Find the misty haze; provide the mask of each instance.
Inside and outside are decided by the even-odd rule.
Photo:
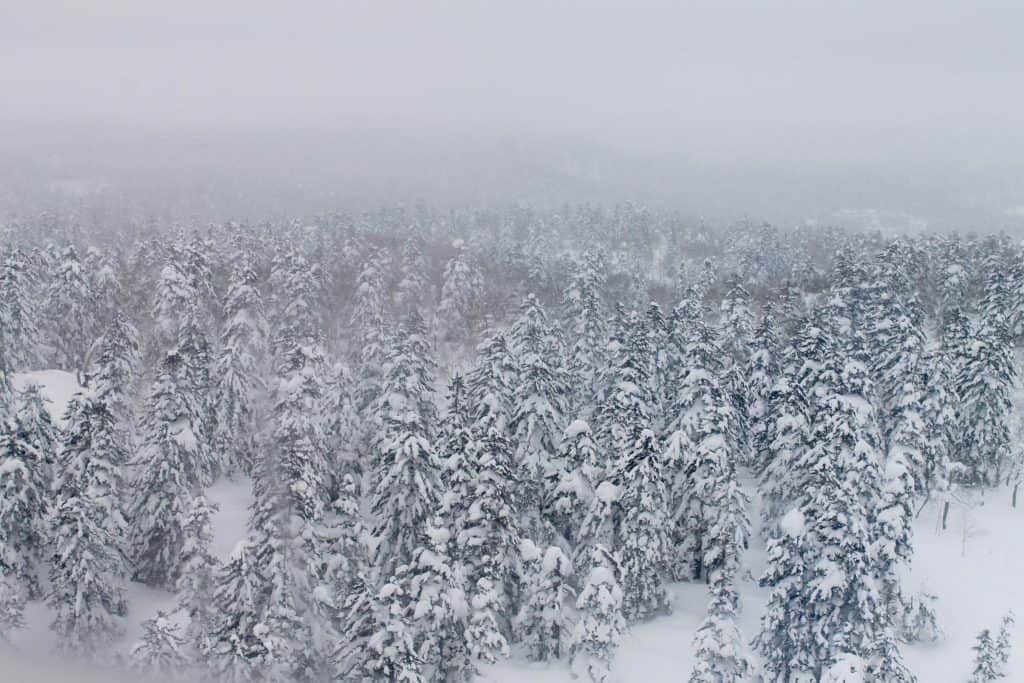
[[[1024,556],[1019,490],[1024,470],[1024,64],[1024,5],[1008,2],[490,2],[0,0],[0,681],[82,681],[498,683],[913,683],[1024,680]]]

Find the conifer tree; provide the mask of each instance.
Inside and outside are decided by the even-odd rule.
[[[430,308],[432,300],[430,283],[427,274],[427,266],[423,251],[422,241],[416,237],[411,237],[404,242],[402,246],[400,269],[400,279],[396,287],[395,302],[400,315],[404,316],[415,310],[422,310]]]
[[[1006,677],[1003,671],[996,643],[989,629],[985,629],[977,635],[977,644],[972,648],[975,652],[975,663],[970,683],[986,683]]]
[[[142,426],[143,442],[135,462],[140,475],[134,486],[131,541],[135,579],[154,586],[173,587],[179,575],[184,539],[183,521],[186,507],[194,492],[207,481],[211,457],[200,427],[202,407],[195,404],[187,387],[185,363],[181,357],[172,353],[166,357],[148,399]]]
[[[572,629],[568,609],[575,601],[575,592],[572,587],[573,569],[570,561],[558,546],[550,546],[542,553],[529,542],[524,541],[524,547],[528,544],[531,548],[527,565],[523,604],[516,619],[516,630],[520,641],[527,647],[530,658],[536,661],[549,661],[561,659],[567,652]]]
[[[182,526],[184,538],[181,551],[180,573],[175,587],[178,594],[178,606],[188,617],[184,638],[187,646],[194,654],[208,651],[208,639],[216,620],[213,602],[218,561],[211,553],[210,546],[213,537],[210,517],[219,509],[215,504],[208,502],[204,496],[199,495],[192,498],[185,512]]]
[[[770,461],[771,424],[773,416],[772,394],[774,385],[780,376],[781,347],[777,335],[775,319],[771,306],[766,305],[759,323],[754,332],[750,355],[745,367],[748,390],[747,410],[750,440],[751,463],[755,472],[762,472]]]
[[[38,346],[39,336],[37,313],[37,303],[34,296],[34,273],[29,258],[16,244],[6,255],[0,268],[0,350],[0,372],[31,369],[39,360]]]
[[[215,574],[215,589],[212,604],[215,621],[205,641],[205,659],[212,675],[219,680],[241,683],[261,679],[269,651],[265,638],[267,628],[260,622],[264,599],[262,567],[258,565],[254,549],[249,541],[243,541],[233,551],[228,561]]]
[[[450,681],[467,681],[474,675],[475,667],[472,658],[472,647],[467,640],[466,632],[469,610],[465,593],[465,580],[461,569],[450,557],[451,536],[448,530],[439,525],[440,520],[436,518],[431,521],[427,531],[428,543],[417,550],[411,564],[401,570],[401,580],[409,602],[404,607],[422,671],[427,680]]]
[[[493,432],[502,437],[509,437],[514,399],[513,393],[518,370],[506,337],[502,332],[495,332],[486,336],[477,349],[477,362],[466,378],[466,403],[469,408],[474,431],[479,434]]]
[[[389,354],[385,367],[382,398],[375,408],[383,427],[375,442],[375,486],[372,499],[372,510],[377,520],[378,562],[383,571],[390,572],[396,566],[410,562],[413,552],[420,544],[427,521],[437,508],[439,500],[439,465],[432,437],[436,419],[432,403],[431,375],[433,370],[432,363],[417,345],[415,334],[403,327],[403,334]]]
[[[602,292],[606,283],[606,269],[603,258],[597,252],[587,252],[576,265],[572,278],[563,298],[563,311],[564,327],[569,339],[573,340],[566,365],[568,372],[573,379],[574,401],[578,413],[585,414],[598,399],[600,373],[605,365],[604,346],[607,335],[602,300]]]
[[[484,286],[482,276],[466,251],[460,251],[445,265],[440,301],[438,306],[436,318],[441,338],[447,341],[459,342],[464,340],[467,332],[472,331],[477,321],[480,301]]]
[[[739,607],[739,598],[735,588],[740,552],[745,548],[749,534],[749,526],[744,509],[746,501],[733,473],[721,482],[717,507],[720,512],[709,534],[711,538],[703,562],[709,567],[708,576],[711,598],[707,616],[698,629],[694,639],[697,661],[690,679],[693,683],[706,681],[737,682],[751,679],[754,669],[748,657],[736,620]]]
[[[7,577],[0,577],[0,647],[9,645],[13,632],[26,628],[24,616],[25,602],[23,589]]]
[[[48,602],[55,614],[51,627],[58,635],[58,647],[62,652],[82,656],[97,656],[122,632],[121,616],[125,614],[126,606],[123,583],[125,570],[118,536],[111,529],[122,530],[116,497],[120,489],[117,470],[120,460],[113,438],[112,419],[104,404],[87,395],[79,394],[69,402],[62,457],[64,472],[56,487],[57,497],[50,531],[54,552],[50,573],[51,591]]]
[[[52,339],[57,355],[56,361],[59,367],[76,370],[84,368],[87,352],[95,338],[96,326],[94,298],[86,272],[73,245],[68,244],[62,249],[46,294],[45,310],[48,316],[48,337]]]
[[[664,585],[664,576],[671,564],[671,548],[667,490],[660,460],[661,450],[653,432],[646,428],[634,433],[632,445],[621,455],[617,473],[620,489],[618,503],[621,510],[615,535],[620,541],[620,583],[623,595],[622,610],[627,621],[638,621],[670,609],[670,600]]]
[[[552,519],[561,538],[573,548],[579,540],[579,531],[594,499],[596,486],[607,477],[607,468],[602,451],[597,446],[588,423],[578,419],[569,424],[562,436],[562,446],[558,458],[561,468],[556,474],[557,479],[549,488],[553,491],[551,500],[547,508],[547,514]]]
[[[622,637],[627,628],[622,612],[622,591],[619,584],[619,570],[617,557],[604,546],[596,545],[591,549],[589,570],[577,601],[579,617],[573,632],[570,648],[573,670],[576,676],[588,675],[593,683],[604,683],[610,679],[612,665]]]
[[[141,360],[138,332],[124,313],[118,312],[111,315],[112,320],[92,349],[89,382],[99,399],[105,402],[117,421],[120,429],[126,433],[126,439],[131,436],[135,418],[134,403],[137,374],[140,368]]]
[[[254,465],[256,442],[253,434],[255,427],[255,393],[261,386],[259,375],[260,361],[266,350],[267,332],[262,297],[258,287],[258,278],[250,257],[244,255],[235,263],[223,304],[223,321],[220,342],[220,349],[214,372],[216,382],[213,388],[215,411],[215,426],[214,442],[223,455],[226,467],[252,474]]]
[[[516,465],[521,471],[519,498],[522,504],[523,530],[527,537],[540,540],[551,533],[542,518],[540,504],[546,498],[545,483],[549,465],[554,459],[560,446],[560,439],[567,421],[565,400],[569,393],[564,371],[559,364],[560,342],[537,298],[531,293],[520,308],[520,315],[512,329],[512,347],[518,361],[518,381],[513,398],[515,408],[510,425],[516,440]]]
[[[1004,471],[1009,445],[1008,417],[1011,409],[1010,391],[1016,376],[1009,347],[1000,328],[984,327],[977,332],[963,352],[961,368],[957,376],[960,410],[959,422],[962,432],[958,458],[965,469],[965,482],[970,485],[993,486],[999,482]]]
[[[352,336],[350,349],[357,378],[357,386],[355,394],[356,407],[362,412],[370,412],[370,406],[377,399],[380,392],[381,375],[386,345],[386,328],[384,316],[384,272],[386,268],[384,253],[376,253],[365,262],[357,280],[350,323]]]
[[[467,629],[473,660],[492,662],[507,656],[511,617],[517,610],[520,591],[519,576],[520,520],[516,494],[518,483],[513,473],[508,442],[499,432],[493,430],[476,437],[476,443],[467,452],[463,462],[464,472],[454,479],[459,482],[458,496],[451,510],[456,556],[464,563],[470,608]]]

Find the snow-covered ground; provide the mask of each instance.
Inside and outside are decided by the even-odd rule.
[[[934,646],[920,645],[903,647],[906,662],[921,683],[959,683],[969,679],[973,660],[972,647],[978,632],[985,628],[997,629],[1002,616],[1012,609],[1021,619],[1015,634],[1007,681],[1024,680],[1024,545],[1020,541],[1024,527],[1024,508],[1012,509],[1008,490],[998,490],[967,505],[953,506],[945,532],[937,524],[942,507],[929,503],[915,524],[915,558],[907,588],[912,591],[924,586],[939,597],[937,608],[945,639]],[[673,584],[674,613],[634,627],[622,646],[615,665],[615,676],[620,683],[674,683],[687,679],[693,665],[692,638],[704,615],[708,597],[704,584]],[[748,641],[757,633],[768,592],[755,583],[765,563],[764,546],[756,536],[744,559],[744,577],[739,586],[743,604],[740,626]],[[536,665],[514,660],[495,666],[487,675],[487,680],[497,683],[568,683],[573,680],[567,665]]]
[[[939,527],[940,505],[928,504],[915,524],[915,557],[907,589],[915,591],[923,586],[938,596],[938,612],[945,639],[934,646],[904,646],[905,659],[921,683],[956,683],[969,679],[975,635],[984,628],[997,628],[1001,617],[1012,609],[1022,620],[1014,636],[1008,680],[1024,680],[1024,543],[1020,542],[1024,525],[1024,507],[1012,509],[1009,490],[1000,489],[953,506],[945,531]],[[674,584],[671,588],[675,597],[673,614],[634,627],[622,645],[614,670],[619,683],[668,683],[686,679],[693,665],[692,638],[706,610],[708,598],[704,584]],[[221,507],[213,520],[215,539],[211,550],[224,560],[245,534],[251,491],[249,480],[222,480],[210,488],[207,496]],[[756,634],[768,592],[756,584],[764,565],[764,547],[757,535],[744,557],[739,588],[743,605],[739,626],[748,640]],[[573,680],[566,664],[537,665],[515,658],[487,670],[483,679],[497,683],[568,683]],[[124,638],[116,646],[123,652],[139,637],[142,622],[160,610],[174,608],[172,595],[133,583],[129,587],[130,608]],[[53,649],[49,610],[42,603],[32,603],[26,610],[27,629],[15,634],[14,643],[25,656],[46,657]],[[53,415],[62,415],[67,402],[78,386],[73,375],[58,371],[46,371],[14,376],[17,388],[31,382],[40,384],[51,401]],[[757,519],[756,499],[751,519]],[[753,495],[753,484],[744,482]]]

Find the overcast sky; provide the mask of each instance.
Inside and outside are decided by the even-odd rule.
[[[958,176],[976,169],[1024,169],[1024,2],[972,0],[686,2],[377,1],[91,0],[0,0],[0,77],[3,119],[182,129],[281,129],[327,131],[389,126],[428,135],[434,131],[553,136],[587,141],[642,155],[674,160],[692,156],[738,167],[792,163],[805,166],[851,164]]]

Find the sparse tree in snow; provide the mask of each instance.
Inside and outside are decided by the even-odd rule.
[[[9,644],[13,632],[25,628],[24,612],[25,602],[23,589],[7,577],[0,577],[0,647]]]
[[[976,645],[972,648],[975,652],[975,662],[970,683],[986,683],[1006,677],[998,650],[997,642],[988,628],[978,633]]]
[[[167,613],[159,612],[155,618],[144,621],[142,639],[132,647],[131,656],[133,667],[138,671],[147,675],[157,675],[167,678],[178,678],[184,675],[190,664],[189,657],[184,653],[185,641],[180,632],[180,625],[175,623]]]

